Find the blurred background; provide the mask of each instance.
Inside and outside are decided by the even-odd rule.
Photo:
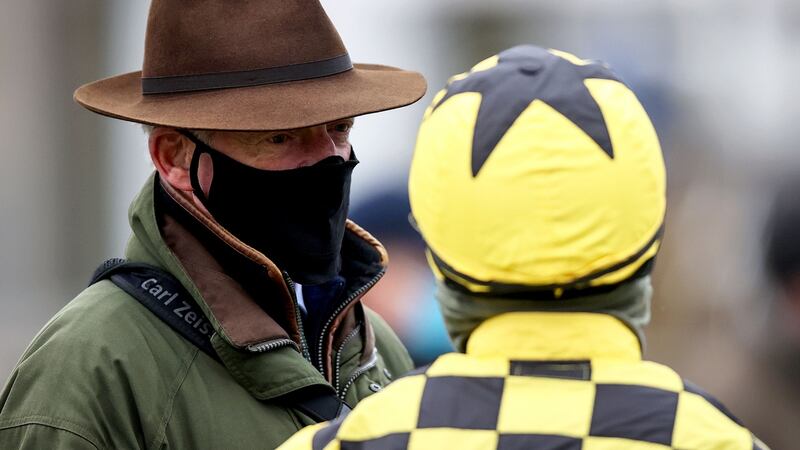
[[[390,319],[422,364],[449,347],[432,295],[433,282],[424,263],[421,243],[405,221],[408,211],[405,183],[418,122],[427,103],[450,75],[466,70],[480,60],[514,44],[531,43],[609,62],[638,95],[653,119],[662,139],[670,184],[666,239],[656,267],[653,322],[648,329],[647,358],[668,364],[721,399],[768,444],[777,449],[795,448],[800,434],[800,272],[789,251],[765,270],[765,242],[773,242],[774,252],[797,245],[793,230],[800,232],[800,216],[786,218],[774,213],[800,202],[800,192],[788,183],[799,178],[800,94],[800,3],[795,0],[694,0],[558,2],[452,0],[424,1],[322,0],[355,61],[388,64],[421,71],[429,81],[429,95],[414,107],[358,118],[352,140],[362,162],[354,175],[352,216],[386,243],[393,260],[389,273],[368,301]],[[0,379],[5,379],[26,345],[47,320],[84,287],[92,270],[105,258],[121,255],[128,233],[126,207],[152,169],[147,157],[145,136],[138,125],[97,117],[72,102],[72,91],[82,83],[140,68],[148,1],[74,0],[67,2],[5,0],[0,18],[0,132],[4,147],[0,172]],[[781,221],[784,236],[773,240],[766,229]],[[785,185],[782,206],[773,207],[776,189]]]

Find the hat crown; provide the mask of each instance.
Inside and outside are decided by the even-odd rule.
[[[498,295],[544,292],[547,298],[561,298],[566,289],[585,297],[587,288],[613,285],[647,273],[660,246],[666,202],[666,176],[660,145],[650,119],[633,92],[603,64],[559,51],[524,45],[508,49],[477,64],[467,73],[456,75],[435,98],[420,126],[409,176],[409,197],[415,221],[429,249],[433,269],[448,280],[470,292]]]
[[[148,19],[142,77],[151,78],[247,71],[323,61],[348,53],[341,39],[318,0],[153,0]]]

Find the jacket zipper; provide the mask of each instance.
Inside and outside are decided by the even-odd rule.
[[[372,356],[369,361],[357,369],[349,379],[342,389],[339,393],[339,398],[344,399],[349,389],[354,383],[356,379],[371,369],[376,366],[378,359],[377,349],[374,349]]]
[[[325,376],[323,356],[323,350],[325,337],[330,326],[335,318],[351,303],[377,283],[377,282],[385,273],[385,268],[382,268],[369,282],[357,290],[347,298],[344,302],[340,304],[330,317],[322,328],[319,335],[318,350],[318,365],[318,369],[323,376]]]
[[[273,350],[287,346],[291,346],[300,351],[304,358],[311,363],[311,359],[303,328],[303,324],[299,306],[295,296],[294,288],[295,286],[293,281],[287,272],[282,273],[287,284],[291,300],[292,300],[295,312],[295,318],[298,326],[301,342],[301,348],[298,348],[296,342],[290,339],[282,339],[272,340],[250,345],[246,347],[248,351],[259,353]]]
[[[296,343],[290,339],[278,339],[276,340],[272,340],[250,345],[246,347],[248,351],[256,353],[260,353],[274,350],[280,348],[288,346],[293,346],[294,348],[299,350]]]
[[[354,337],[359,333],[362,324],[358,324],[352,331],[350,334],[348,334],[342,342],[338,350],[336,360],[335,369],[334,386],[338,393],[339,387],[339,380],[341,365],[341,358],[342,352],[346,344]]]
[[[299,305],[295,293],[295,284],[287,272],[282,272],[283,276],[286,281],[290,296],[292,300],[295,312],[295,318],[297,323],[301,341],[301,353],[305,359],[313,364],[308,347],[304,330],[302,318]]]

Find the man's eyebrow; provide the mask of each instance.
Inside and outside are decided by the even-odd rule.
[[[301,128],[296,128],[281,130],[265,130],[257,132],[244,132],[238,139],[239,141],[249,145],[255,145],[261,142],[268,136],[283,133],[293,133],[308,127],[299,127]],[[355,117],[349,117],[326,122],[323,125],[330,125],[345,122],[349,122],[351,125],[355,123],[356,119]]]
[[[327,122],[326,124],[332,124],[344,122],[355,122],[355,117],[346,117],[348,118],[343,118]]]

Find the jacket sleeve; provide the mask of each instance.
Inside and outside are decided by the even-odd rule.
[[[771,450],[761,441],[723,404],[719,400],[697,385],[688,380],[683,379],[684,390],[676,418],[675,428],[681,430],[678,437],[673,436],[673,446],[683,448],[738,448],[750,450]]]
[[[64,427],[59,427],[37,423],[32,419],[19,425],[0,425],[0,448],[8,450],[14,449],[27,450],[49,449],[58,450],[97,450],[99,447],[78,432]]]

